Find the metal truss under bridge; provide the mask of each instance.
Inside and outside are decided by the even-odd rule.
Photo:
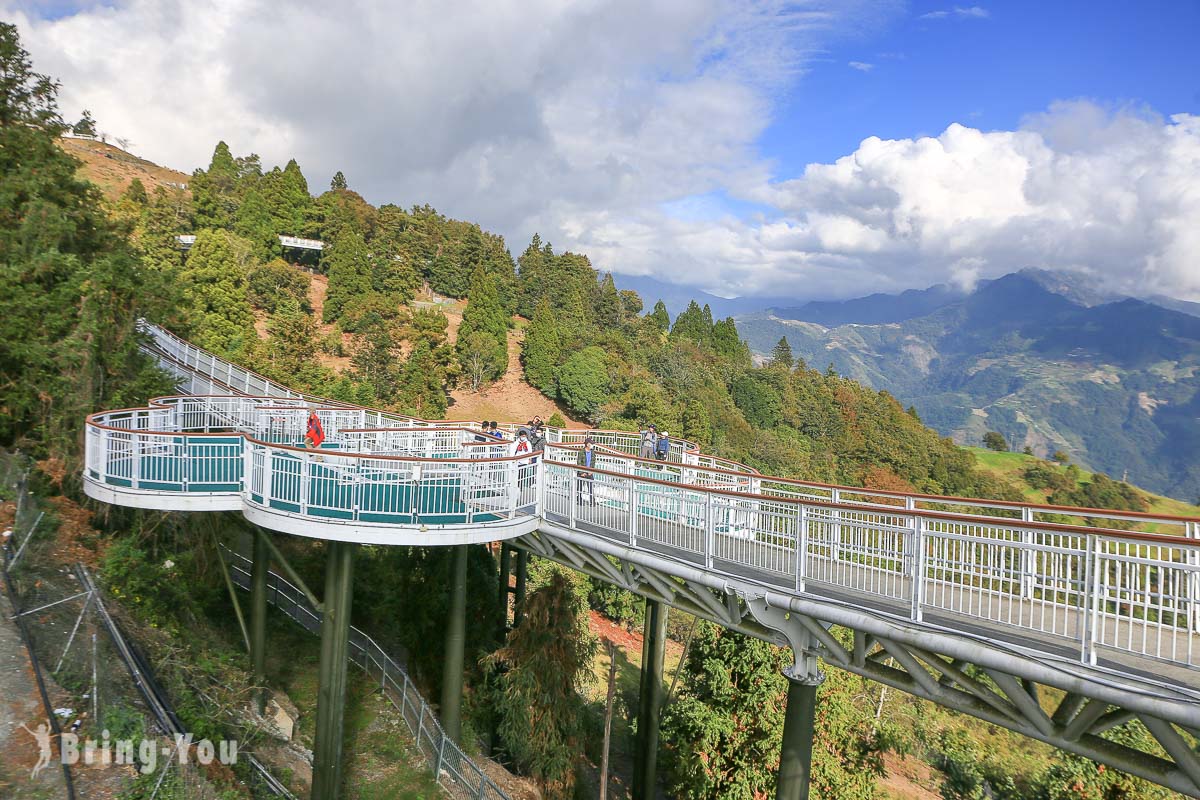
[[[510,442],[489,439],[471,421],[427,421],[306,396],[238,367],[148,323],[145,350],[179,378],[181,395],[155,399],[146,408],[96,413],[87,419],[84,483],[87,494],[106,503],[174,511],[237,511],[262,528],[335,542],[383,545],[456,545],[499,540],[734,630],[792,648],[794,682],[819,682],[815,659],[1200,798],[1200,519],[867,490],[771,477],[740,464],[702,454],[689,442],[674,439],[667,462],[639,459],[637,433],[550,429],[541,453],[512,455]],[[1108,739],[1106,730],[1139,719],[1159,746],[1149,753]],[[316,409],[328,438],[320,450],[304,449],[302,437],[310,409]],[[596,442],[593,469],[576,465],[584,436]]]

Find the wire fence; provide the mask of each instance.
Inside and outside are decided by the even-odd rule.
[[[145,790],[137,796],[162,800],[217,800],[221,792],[193,751],[184,758],[172,750],[185,730],[147,662],[108,614],[100,593],[86,568],[65,569],[55,549],[63,545],[52,505],[43,505],[28,484],[28,463],[18,456],[0,451],[0,501],[15,503],[13,522],[0,533],[0,578],[13,604],[14,622],[22,629],[37,683],[42,684],[45,719],[54,734],[52,760],[62,764],[68,798],[110,796],[131,789],[130,782]],[[250,787],[254,796],[298,800],[251,752],[238,748],[236,776]],[[135,771],[107,769],[98,749],[88,753],[86,743],[106,744],[112,766],[131,765]],[[133,742],[122,762],[121,742]],[[154,747],[143,751],[142,744],[154,741]]]
[[[414,739],[417,748],[430,767],[438,783],[452,797],[464,800],[510,800],[509,796],[444,732],[432,709],[421,695],[405,670],[372,639],[360,630],[352,627],[349,639],[350,660],[379,684],[382,693],[400,714]],[[321,616],[301,590],[274,572],[270,572],[268,579],[268,602],[311,633],[320,635]],[[247,591],[251,584],[251,560],[229,548],[223,548],[230,565],[233,582]]]

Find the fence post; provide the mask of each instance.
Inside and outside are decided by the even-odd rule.
[[[1189,581],[1190,585],[1188,595],[1190,606],[1191,631],[1200,633],[1200,546],[1187,547],[1188,554],[1185,559],[1185,563],[1189,564],[1191,568]],[[1200,522],[1185,523],[1185,537],[1200,544]]]
[[[140,468],[142,444],[141,434],[137,432],[137,422],[135,418],[133,428],[130,434],[131,448],[131,463],[130,474],[131,486],[134,488],[139,488],[140,480]]]
[[[925,598],[925,542],[926,538],[925,521],[923,517],[917,515],[914,519],[914,541],[911,580],[912,584],[911,591],[912,604],[911,619],[916,622],[921,622],[923,617],[923,606]]]
[[[638,506],[637,499],[636,482],[634,478],[630,476],[629,481],[629,543],[632,548],[636,546],[638,527]]]
[[[830,555],[831,561],[836,562],[840,559],[840,555],[842,536],[841,511],[835,508],[831,510],[830,530],[832,534],[830,545]],[[841,494],[838,488],[833,488],[830,492],[830,501],[835,505],[841,503]]]
[[[715,537],[713,507],[713,501],[714,495],[710,492],[706,492],[705,515],[704,549],[705,567],[709,569],[713,568],[714,549]]]
[[[444,761],[444,753],[447,739],[449,738],[445,731],[443,730],[440,738],[434,772],[435,782],[440,782],[440,777]]]
[[[1021,578],[1020,597],[1027,600],[1033,598],[1036,586],[1037,553],[1035,549],[1035,531],[1023,528],[1021,536],[1022,548],[1020,556],[1020,572]],[[1034,508],[1024,507],[1022,511],[1022,521],[1026,523],[1034,522],[1035,512]]]
[[[1099,537],[1090,534],[1085,538],[1084,581],[1079,610],[1081,617],[1081,661],[1086,664],[1096,665],[1096,654],[1094,644],[1099,611],[1099,592],[1100,560],[1098,556]]]
[[[808,542],[809,537],[807,511],[806,506],[800,505],[799,510],[798,534],[796,538],[797,547],[796,558],[796,592],[804,592],[806,587]]]
[[[568,468],[569,482],[569,490],[568,509],[569,525],[573,530],[576,526],[577,512],[577,497],[582,488],[580,484],[581,476],[578,469],[573,469]]]

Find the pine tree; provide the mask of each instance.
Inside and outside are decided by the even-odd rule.
[[[257,188],[250,188],[242,199],[234,214],[232,226],[235,233],[254,244],[256,258],[265,261],[279,255],[281,250],[276,227],[267,204]]]
[[[439,361],[433,345],[426,339],[417,342],[408,360],[401,371],[398,401],[402,411],[426,419],[437,419],[443,417],[447,408],[446,369]]]
[[[501,304],[493,278],[479,264],[473,276],[468,301],[458,333],[456,348],[459,362],[472,378],[472,390],[476,391],[484,383],[494,380],[503,374],[507,365],[507,332],[508,318]]]
[[[354,377],[359,381],[369,386],[374,397],[385,403],[390,403],[398,388],[401,358],[400,343],[395,331],[387,323],[381,323],[364,330],[358,338],[359,344],[351,359]]]
[[[770,366],[779,368],[790,371],[794,364],[794,360],[791,347],[785,336],[780,339],[773,349],[771,358],[769,362]]]
[[[331,180],[330,185],[330,190],[336,191],[339,190],[348,190],[348,183],[343,173],[339,170],[335,174]]]
[[[545,295],[545,285],[547,268],[546,263],[548,257],[553,258],[552,249],[547,256],[548,244],[544,245],[536,232],[529,245],[518,259],[517,294],[517,313],[530,318],[535,312],[539,302]]]
[[[48,77],[35,73],[14,25],[0,22],[0,235],[0,295],[3,299],[0,333],[0,443],[9,444],[19,438],[39,454],[67,455],[78,447],[78,432],[85,415],[96,408],[130,406],[171,387],[138,351],[134,324],[139,315],[163,313],[158,298],[167,294],[133,256],[120,231],[106,216],[99,190],[75,177],[79,163],[59,147],[57,138],[65,128],[57,110],[57,85]]]
[[[596,643],[588,630],[586,594],[577,591],[560,571],[553,572],[547,584],[532,592],[526,601],[525,620],[509,634],[506,646],[488,657],[486,663],[499,669],[489,704],[499,718],[498,730],[503,746],[520,771],[534,778],[542,787],[546,797],[561,800],[572,796],[577,758],[582,746],[584,704],[580,692],[590,678]]]
[[[559,330],[563,351],[575,351],[589,344],[592,340],[592,320],[585,302],[583,292],[578,288],[567,294],[566,303],[559,308]]]
[[[653,309],[647,316],[661,332],[665,333],[669,330],[671,322],[668,310],[662,300],[658,300]]]
[[[324,265],[328,275],[328,285],[323,311],[323,321],[328,323],[339,319],[348,303],[372,291],[372,270],[366,243],[361,235],[354,231],[349,231],[332,243],[324,252]]]
[[[689,800],[740,800],[746,797],[774,797],[788,683],[781,670],[789,664],[789,653],[769,644],[701,621],[681,669],[685,672],[678,696],[664,712],[662,727],[666,746],[664,754],[668,795]],[[876,776],[883,773],[879,750],[882,737],[872,736],[872,716],[854,705],[864,679],[838,672],[828,676],[821,689],[814,741],[812,784],[818,797],[845,800],[865,800],[873,796]]]
[[[196,170],[189,185],[194,197],[196,224],[200,228],[225,228],[231,223],[237,204],[238,168],[226,143],[222,141],[216,145],[208,170]]]
[[[595,321],[603,329],[617,328],[620,324],[623,316],[623,305],[611,273],[605,275],[600,284],[596,306]]]
[[[98,134],[95,121],[89,110],[84,109],[81,118],[72,128],[72,132],[77,135],[94,137]]]
[[[242,349],[249,338],[257,338],[252,327],[254,319],[248,296],[247,280],[251,267],[257,265],[251,243],[224,230],[201,230],[189,251],[185,265],[179,274],[192,340],[201,346],[226,355],[233,355]]]
[[[558,326],[548,300],[543,297],[534,312],[533,317],[526,331],[522,353],[526,380],[551,398],[556,395],[555,375],[561,356],[561,345],[558,332]]]
[[[684,338],[699,344],[711,342],[713,326],[711,319],[711,311],[706,304],[703,311],[693,299],[688,306],[676,319],[670,333],[672,338]]]
[[[149,198],[144,185],[140,179],[135,177],[123,193],[122,198],[138,206],[144,207],[149,204]]]
[[[727,358],[749,363],[749,353],[747,345],[741,341],[738,335],[736,324],[732,316],[714,324],[712,334],[712,346],[717,353]]]

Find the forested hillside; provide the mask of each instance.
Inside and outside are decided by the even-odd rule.
[[[0,136],[0,286],[7,312],[0,316],[0,445],[35,453],[68,494],[76,491],[82,421],[90,410],[138,405],[173,386],[136,351],[135,320],[146,316],[220,354],[297,388],[340,399],[435,418],[451,413],[449,390],[478,391],[505,373],[509,328],[524,325],[523,368],[528,382],[593,424],[630,430],[644,421],[775,474],[892,489],[1019,499],[1015,484],[978,468],[975,456],[923,425],[914,410],[835,372],[812,369],[783,343],[758,367],[732,321],[693,303],[675,318],[597,272],[584,254],[557,251],[535,236],[515,259],[502,237],[423,205],[370,205],[339,172],[317,196],[296,161],[270,168],[219,143],[208,166],[193,173],[188,189],[132,183],[115,202],[75,175],[80,165],[57,145],[62,128],[53,81],[33,72],[11,26],[0,27]],[[546,797],[589,796],[600,738],[598,704],[584,695],[597,647],[588,627],[589,608],[632,627],[643,605],[630,594],[534,559],[527,621],[502,638],[491,623],[468,625],[467,734],[539,784]],[[874,797],[887,761],[911,752],[945,798],[1158,798],[1165,793],[1083,759],[1051,755],[1046,749],[831,670],[820,696],[814,776],[817,798],[859,800]],[[230,520],[116,509],[101,520],[102,575],[158,644],[156,666],[182,701],[187,724],[225,725],[225,713],[207,712],[197,682],[217,697],[248,674],[214,563],[216,541],[235,537]],[[738,799],[773,795],[785,691],[783,651],[705,623],[696,626],[663,727],[663,786],[670,797]],[[390,646],[405,647],[421,685],[436,697],[447,602],[448,548],[364,547],[356,575],[372,602],[355,606],[355,621]],[[486,549],[471,549],[471,620],[498,618],[495,561]],[[315,586],[324,550],[307,539],[278,537]],[[455,337],[438,305],[413,303],[418,294],[467,299]],[[280,249],[280,233],[324,240],[320,257]],[[319,319],[311,302],[314,271],[327,281]],[[619,707],[618,752],[630,729],[627,705]],[[670,635],[689,640],[689,619],[675,619]],[[1121,736],[1143,736],[1133,723],[1116,729]],[[196,236],[189,251],[179,249],[180,234]]]
[[[941,287],[897,296],[877,295],[843,303],[816,304],[738,318],[739,331],[764,355],[784,335],[798,354],[915,405],[925,423],[965,444],[979,444],[987,431],[1000,432],[1018,451],[1026,446],[1043,458],[1061,450],[1083,465],[1190,503],[1200,496],[1200,437],[1195,423],[1200,403],[1200,318],[1138,299],[1109,297],[1084,281],[1033,269],[983,283],[968,295]]]

